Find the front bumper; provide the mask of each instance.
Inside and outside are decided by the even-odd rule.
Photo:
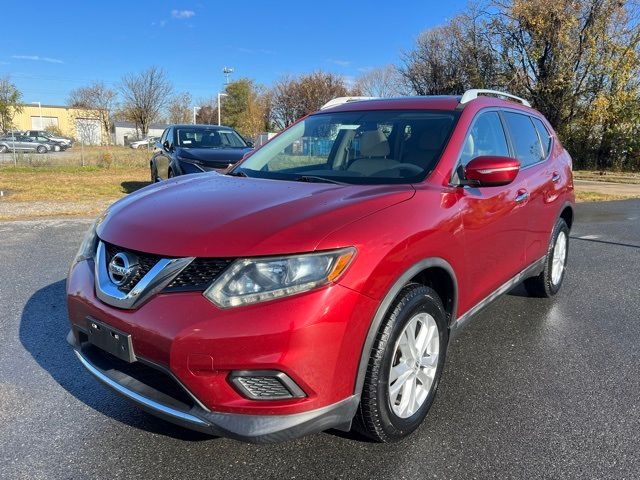
[[[186,428],[217,436],[221,436],[254,443],[268,443],[285,441],[332,428],[348,431],[359,402],[359,396],[354,395],[334,404],[308,412],[286,415],[249,415],[212,412],[198,405],[194,405],[188,410],[164,403],[148,389],[143,393],[137,388],[135,379],[115,378],[95,364],[85,355],[73,332],[69,332],[67,340],[74,348],[75,353],[80,362],[96,379],[115,392],[149,413],[170,422]]]
[[[69,338],[81,363],[100,381],[146,410],[169,421],[203,432],[255,442],[279,441],[330,428],[348,429],[360,399],[354,394],[356,374],[365,337],[378,302],[337,284],[294,296],[260,304],[223,310],[214,306],[198,292],[158,294],[136,310],[123,310],[104,304],[95,295],[92,262],[84,261],[72,267],[67,284],[69,314],[72,330]],[[178,405],[170,398],[164,401],[145,385],[133,389],[134,382],[119,372],[114,376],[84,353],[82,332],[87,332],[88,321],[91,317],[130,335],[137,359],[166,371],[195,401]],[[302,389],[305,397],[273,400],[258,400],[249,398],[232,385],[230,378],[234,371],[274,370],[284,373]]]

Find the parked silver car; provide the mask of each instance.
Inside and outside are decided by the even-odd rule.
[[[25,132],[25,136],[34,137],[44,137],[51,141],[57,142],[65,145],[70,148],[73,144],[73,140],[67,137],[59,136],[54,135],[44,130],[29,130]]]
[[[53,149],[52,145],[48,142],[47,143],[35,140],[28,137],[15,135],[17,136],[8,136],[0,137],[0,153],[6,153],[10,151],[31,151],[39,153],[47,153]]]
[[[144,139],[136,141],[134,141],[129,144],[131,148],[136,149],[153,147],[160,137],[152,136],[153,137],[148,137]]]

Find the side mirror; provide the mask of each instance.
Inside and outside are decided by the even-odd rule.
[[[165,140],[162,146],[165,151],[168,152],[170,151],[170,144],[168,140]]]
[[[520,169],[520,162],[516,159],[509,157],[487,156],[481,156],[473,159],[468,163],[464,169],[465,178],[466,180],[465,184],[481,187],[506,185],[514,181]]]
[[[244,143],[246,143],[248,147],[252,148],[254,147],[254,143],[251,141],[247,141]]]

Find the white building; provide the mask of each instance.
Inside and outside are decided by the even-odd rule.
[[[140,131],[133,122],[121,121],[113,121],[114,137],[114,141],[116,145],[127,145],[131,142],[136,140],[143,139]],[[151,137],[160,137],[165,129],[170,125],[167,124],[153,123],[149,125],[148,136]]]

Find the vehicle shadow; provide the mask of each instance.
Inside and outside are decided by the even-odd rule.
[[[25,306],[22,313],[19,331],[20,342],[42,368],[48,372],[55,381],[73,396],[93,409],[122,423],[150,432],[182,440],[191,441],[211,440],[215,437],[179,427],[148,414],[137,408],[99,384],[79,363],[66,339],[69,327],[66,309],[61,305],[66,305],[65,296],[65,281],[61,280],[39,290],[30,297]]]
[[[151,184],[151,181],[124,181],[126,182],[121,182],[121,186],[124,193],[130,194],[138,190]]]

